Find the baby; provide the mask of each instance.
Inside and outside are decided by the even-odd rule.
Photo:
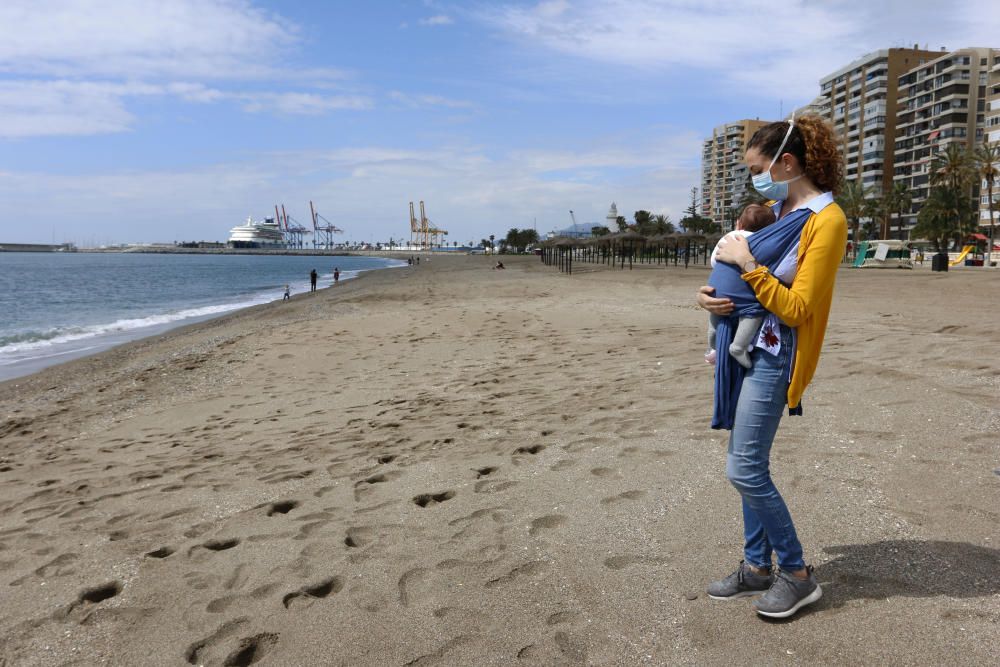
[[[733,335],[733,341],[729,347],[729,352],[733,358],[745,368],[749,369],[752,365],[749,353],[763,320],[762,316],[740,318],[738,326]],[[747,237],[754,233],[775,222],[775,216],[771,208],[758,204],[750,204],[744,209],[736,223],[736,231],[732,232]],[[708,330],[708,338],[709,350],[705,355],[706,362],[712,364],[716,362],[716,328],[721,317],[712,313]],[[720,245],[724,242],[725,236],[716,246],[711,255],[711,267],[716,267],[716,256]]]

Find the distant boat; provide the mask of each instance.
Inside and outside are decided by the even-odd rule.
[[[251,215],[244,224],[231,228],[228,242],[233,247],[286,247],[286,242],[284,232],[274,218],[266,218],[262,221],[254,221]]]

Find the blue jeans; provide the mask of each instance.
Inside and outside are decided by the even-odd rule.
[[[742,496],[745,541],[744,558],[747,563],[760,568],[770,568],[772,552],[776,552],[779,567],[787,572],[805,568],[802,550],[787,506],[771,480],[769,469],[769,457],[771,446],[787,401],[788,375],[788,358],[791,353],[791,331],[782,325],[782,345],[777,357],[756,347],[751,354],[753,366],[746,374],[737,405],[735,418],[729,441],[727,460],[727,477]]]

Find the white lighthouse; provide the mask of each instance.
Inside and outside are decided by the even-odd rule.
[[[606,227],[612,232],[618,231],[617,220],[619,216],[617,209],[616,203],[612,202],[609,212],[606,217]]]

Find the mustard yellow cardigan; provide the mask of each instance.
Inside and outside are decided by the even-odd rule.
[[[809,217],[802,231],[797,256],[797,268],[791,287],[786,287],[763,266],[741,276],[752,287],[760,303],[790,327],[796,328],[797,339],[793,371],[787,394],[787,402],[790,409],[797,407],[817,367],[831,305],[836,274],[846,248],[847,236],[847,223],[845,215],[839,205],[832,203]]]

